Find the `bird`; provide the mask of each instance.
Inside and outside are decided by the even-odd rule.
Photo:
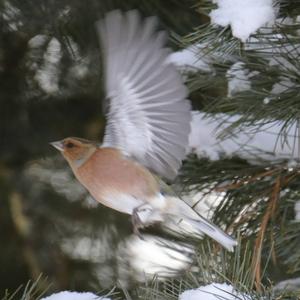
[[[65,158],[79,182],[84,186],[95,200],[108,207],[131,216],[134,233],[140,235],[140,229],[155,224],[160,224],[167,229],[202,238],[205,233],[231,252],[238,242],[222,230],[199,214],[175,193],[163,179],[174,180],[187,153],[188,139],[190,131],[191,113],[191,103],[187,100],[188,92],[176,67],[167,60],[171,50],[166,47],[167,34],[157,29],[157,19],[153,17],[142,18],[137,10],[123,11],[115,10],[107,13],[105,17],[95,24],[99,36],[103,59],[106,96],[105,102],[107,122],[102,143],[92,141],[76,137],[69,137],[51,143]]]

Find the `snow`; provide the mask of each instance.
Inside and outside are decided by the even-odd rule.
[[[229,25],[231,26],[233,36],[240,39],[241,41],[245,42],[251,34],[255,32],[266,23],[272,23],[275,19],[275,9],[273,6],[272,0],[213,0],[219,7],[210,13],[211,21],[213,23],[225,27]]]
[[[275,291],[282,291],[284,290],[285,292],[290,291],[295,292],[300,290],[300,277],[296,278],[288,279],[287,280],[281,281],[276,284],[273,289]]]
[[[88,75],[89,69],[89,62],[87,58],[83,59],[81,59],[77,61],[75,65],[70,69],[71,74],[77,79],[82,79],[86,76]]]
[[[112,283],[111,281],[115,274],[115,266],[118,270],[118,277],[123,286],[128,285],[127,277],[142,282],[145,280],[150,279],[155,275],[161,278],[171,277],[189,268],[192,262],[191,258],[194,254],[194,249],[186,244],[173,242],[153,235],[143,234],[142,239],[135,235],[131,235],[125,239],[119,242],[117,246],[111,241],[115,238],[114,228],[110,227],[106,230],[102,230],[97,237],[84,236],[63,239],[61,247],[63,252],[75,259],[92,262],[95,264],[94,271],[101,282],[101,285],[108,288]],[[116,260],[116,265],[109,265],[105,263],[112,260]],[[113,245],[118,248],[113,251],[110,250]]]
[[[187,290],[184,292],[179,296],[179,300],[198,300],[202,299],[209,300],[247,300],[245,299],[250,300],[250,296],[241,293],[236,291],[233,286],[224,283],[222,284],[216,283],[212,283],[212,284],[204,286],[202,286],[196,289]]]
[[[43,46],[46,42],[48,38],[48,36],[43,34],[38,34],[31,38],[28,42],[28,46],[31,48],[38,48]]]
[[[248,132],[242,132],[221,141],[218,138],[218,134],[226,127],[239,118],[238,114],[234,116],[229,116],[225,114],[217,114],[210,116],[200,112],[193,112],[191,126],[191,132],[189,138],[189,152],[195,153],[199,157],[206,157],[212,160],[217,160],[223,157],[231,158],[234,155],[249,160],[249,162],[257,162],[257,158],[270,160],[279,159],[288,159],[293,161],[299,157],[298,148],[294,134],[297,130],[296,125],[290,127],[288,136],[284,136],[285,141],[277,140],[282,124],[277,122],[273,122],[266,125],[256,132],[254,128],[249,128]]]
[[[205,45],[203,44],[196,44],[188,47],[180,51],[175,52],[170,54],[167,60],[167,62],[173,63],[176,67],[182,68],[186,71],[196,71],[201,70],[206,71],[210,71],[211,69],[210,64],[209,66],[210,59],[206,57],[202,56],[202,49],[203,49]]]
[[[40,299],[43,300],[97,300],[95,299],[102,300],[110,300],[109,298],[105,298],[94,294],[89,292],[83,292],[83,293],[67,291],[63,291],[58,293],[52,294],[53,295]]]
[[[28,165],[26,169],[26,175],[32,178],[36,182],[48,185],[49,183],[56,192],[62,195],[71,202],[81,201],[85,198],[84,205],[89,207],[89,203],[87,199],[87,193],[83,186],[73,177],[69,170],[66,170],[66,168],[58,169],[57,165],[50,159],[46,160],[45,159],[36,161]],[[97,204],[96,200],[92,200],[93,203]]]
[[[210,300],[238,300],[236,299],[243,300],[251,300],[250,296],[236,291],[233,286],[223,283],[224,284],[217,283],[213,283],[213,284],[202,286],[196,289],[187,290],[179,295],[179,300],[197,300],[201,299]],[[102,300],[112,300],[106,297],[98,296],[90,292],[83,292],[83,293],[67,291],[61,291],[63,292],[55,293],[50,296],[40,299],[43,300],[97,300],[95,299]]]
[[[189,193],[181,195],[184,201],[194,208],[195,212],[196,211],[202,216],[210,220],[213,216],[216,207],[221,203],[224,198],[225,193],[223,192],[217,192],[209,190],[205,190],[198,192],[197,191],[197,187],[193,188],[193,186],[190,187],[191,191]]]
[[[291,82],[291,80],[282,76],[283,77],[278,77],[280,78],[279,82],[275,83],[272,88],[271,93],[271,95],[275,95],[275,96],[282,93],[288,92],[289,89],[295,87],[295,83]]]
[[[251,87],[251,82],[249,81],[250,77],[254,75],[255,73],[256,72],[249,73],[249,71],[245,68],[245,64],[242,62],[236,62],[236,63],[232,65],[230,69],[227,71],[226,76],[228,80],[228,97],[232,97],[235,93],[245,91],[250,89]]]
[[[270,95],[263,100],[263,103],[267,105],[268,104],[273,100],[271,99],[282,97],[280,98],[284,98],[286,93],[287,93],[291,90],[294,90],[296,87],[296,83],[291,81],[289,78],[286,78],[282,76],[280,76],[279,79],[279,81],[273,84],[272,89],[270,92]],[[284,65],[287,66],[287,64]]]
[[[44,61],[42,66],[37,72],[34,77],[40,86],[46,93],[51,94],[57,93],[59,90],[59,75],[60,71],[59,69],[60,61],[62,57],[61,44],[57,39],[53,37],[48,44],[47,49],[43,57]]]
[[[172,277],[182,271],[187,269],[193,262],[192,257],[194,254],[194,250],[192,246],[183,243],[175,242],[149,234],[143,234],[142,239],[134,235],[133,235],[123,243],[120,244],[118,248],[118,264],[121,269],[123,278],[126,274],[123,272],[126,265],[127,270],[131,272],[130,276],[132,276],[137,280],[141,282],[148,279],[152,279],[154,275],[161,279],[163,278]]]
[[[299,75],[299,71],[297,65],[292,63],[291,60],[295,60],[299,55],[299,49],[300,45],[296,40],[292,45],[289,41],[295,37],[288,34],[278,34],[280,33],[272,34],[268,33],[268,34],[263,35],[258,39],[255,37],[250,37],[244,45],[244,49],[247,51],[254,51],[262,57],[268,60],[270,66],[275,66],[283,71],[282,74],[281,79],[286,82],[291,80],[294,77],[289,75],[292,72]],[[293,80],[293,81],[295,85],[295,80]],[[283,77],[286,76],[286,79]]]
[[[104,231],[102,239],[98,239],[94,237],[82,236],[74,238],[65,238],[62,240],[61,247],[64,253],[68,254],[72,258],[80,260],[86,260],[90,262],[98,263],[103,261],[103,253],[109,253],[110,246],[108,243],[109,237],[109,233]]]
[[[4,4],[2,1],[2,6],[1,17],[7,22],[9,30],[12,31],[18,31],[23,24],[20,17],[21,13],[20,9],[12,5],[12,3],[8,1],[4,1]]]
[[[191,45],[186,48],[176,52],[170,54],[167,59],[167,63],[172,63],[181,71],[196,72],[201,71],[205,73],[214,73],[213,64],[219,62],[223,62],[225,57],[223,51],[219,51],[207,52],[208,47],[209,49],[209,44],[205,42],[197,43]],[[226,59],[231,59],[230,55],[226,54]]]

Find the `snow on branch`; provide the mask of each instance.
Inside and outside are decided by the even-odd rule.
[[[272,0],[213,0],[219,7],[210,13],[211,21],[213,23],[225,27],[230,25],[231,27],[233,36],[234,36],[244,42],[245,42],[250,35],[255,32],[261,27],[267,23],[274,21],[276,15]]]
[[[239,292],[235,291],[234,287],[230,285],[223,283],[224,284],[217,283],[213,283],[213,284],[202,286],[196,289],[188,290],[184,292],[179,296],[179,300],[195,300],[199,299],[212,300],[221,300],[219,299],[228,300],[249,300],[251,299],[249,295],[243,294]]]
[[[97,295],[90,292],[81,292],[83,293],[77,292],[63,291],[58,293],[52,294],[53,295],[40,299],[43,300],[110,300],[109,298],[105,298]]]

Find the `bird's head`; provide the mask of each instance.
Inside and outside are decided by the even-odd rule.
[[[73,137],[69,137],[62,140],[50,143],[52,146],[59,150],[72,167],[80,167],[96,150],[98,146],[95,142],[79,138]]]

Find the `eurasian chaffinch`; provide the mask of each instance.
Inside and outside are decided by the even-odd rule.
[[[190,129],[191,111],[186,88],[174,65],[167,63],[168,49],[164,47],[166,39],[165,32],[156,32],[156,19],[151,17],[142,21],[136,10],[123,13],[116,10],[108,13],[104,19],[97,23],[97,27],[103,51],[106,80],[106,90],[109,101],[108,121],[102,145],[79,138],[68,138],[51,144],[65,157],[77,178],[97,201],[109,207],[132,216],[134,230],[137,234],[139,228],[158,222],[167,228],[200,237],[205,233],[231,251],[237,242],[216,226],[196,213],[191,207],[168,189],[166,185],[155,175],[160,175],[169,179],[174,179],[186,153]]]

